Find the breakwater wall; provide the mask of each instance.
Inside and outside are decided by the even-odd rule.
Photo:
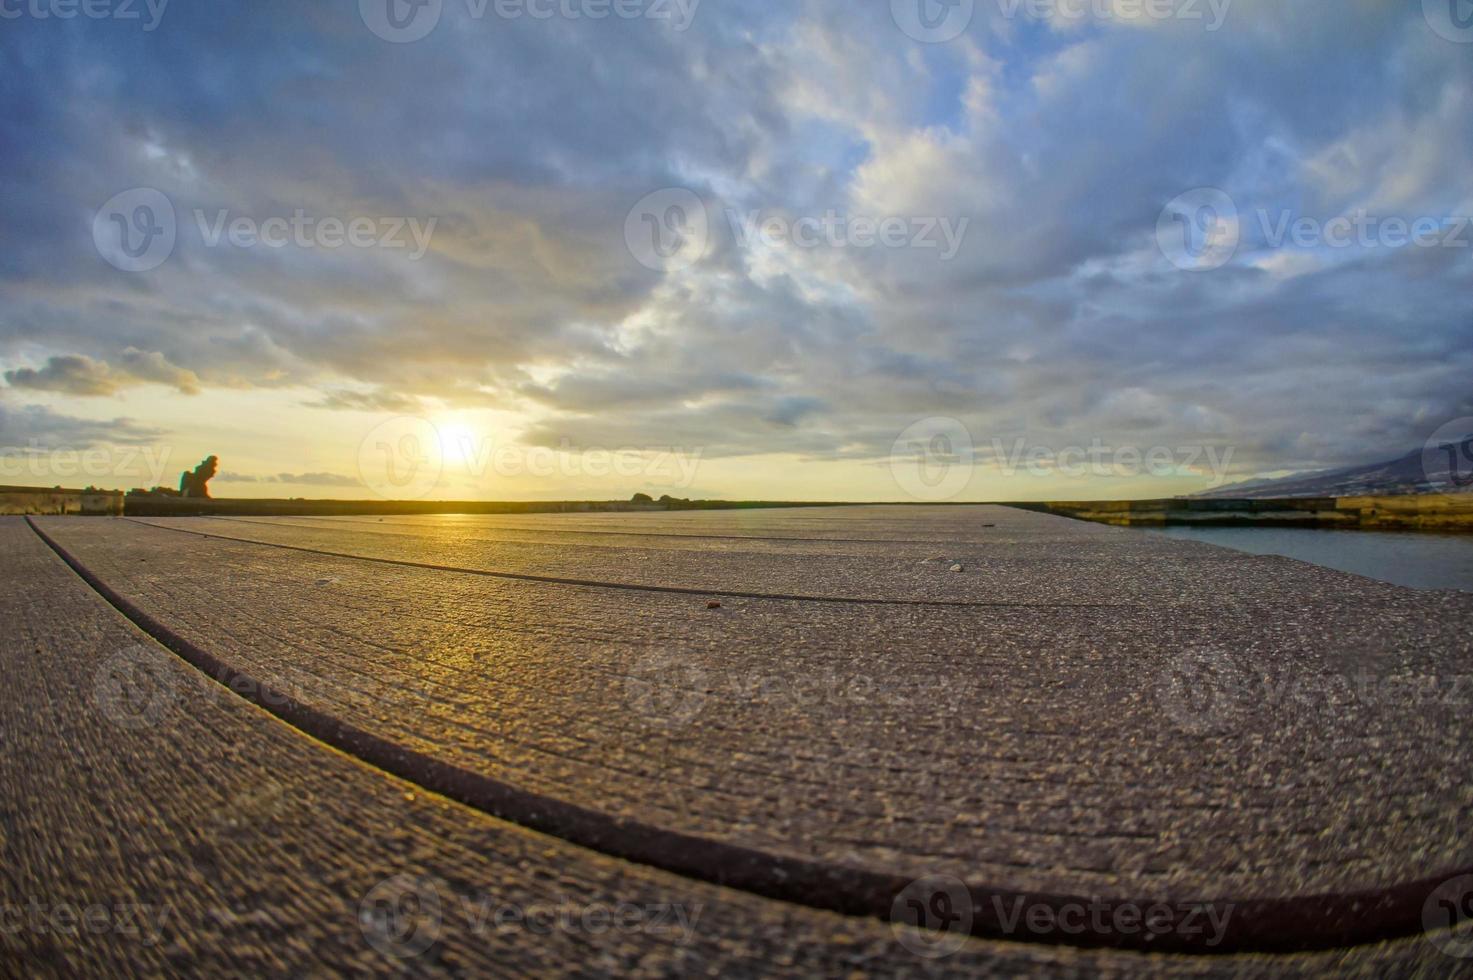
[[[0,515],[59,515],[120,516],[124,513],[123,493],[114,491],[79,490],[59,488],[0,487]]]

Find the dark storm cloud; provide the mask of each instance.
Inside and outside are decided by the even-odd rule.
[[[4,379],[14,388],[54,392],[78,396],[105,396],[112,395],[125,388],[148,383],[155,383],[173,387],[186,394],[197,394],[200,390],[199,379],[194,373],[172,364],[160,352],[146,352],[130,347],[122,351],[115,366],[80,355],[50,356],[41,368],[19,368],[4,372]]]
[[[41,369],[22,368],[5,372],[4,378],[12,387],[57,392],[85,396],[114,394],[118,389],[117,382],[111,377],[106,365],[81,356],[52,356]]]

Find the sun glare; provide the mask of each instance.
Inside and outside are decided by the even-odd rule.
[[[448,466],[465,464],[476,457],[479,434],[471,427],[461,422],[447,420],[436,423],[443,463]]]

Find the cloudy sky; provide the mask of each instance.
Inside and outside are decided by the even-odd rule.
[[[1473,11],[1465,0],[888,0],[770,3],[729,0],[86,0],[0,0],[0,484],[166,485],[208,453],[223,459],[215,495],[609,499],[634,493],[789,499],[996,499],[1177,494],[1248,476],[1369,461],[1418,449],[1435,429],[1473,408],[1473,126]]]

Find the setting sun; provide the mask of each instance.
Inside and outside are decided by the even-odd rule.
[[[478,447],[485,441],[486,436],[470,425],[453,418],[440,418],[433,423],[438,434],[439,446],[444,465],[448,467],[462,467],[478,458],[480,454]]]

